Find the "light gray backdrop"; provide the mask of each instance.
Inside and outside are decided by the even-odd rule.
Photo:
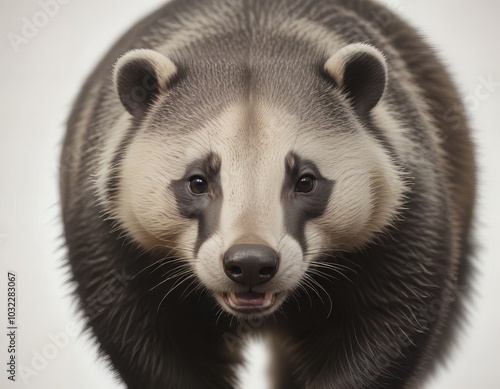
[[[0,335],[6,332],[7,270],[16,271],[18,280],[17,383],[11,384],[7,379],[7,336],[0,336],[0,387],[99,389],[120,387],[102,362],[96,362],[95,348],[85,336],[74,336],[80,324],[73,314],[74,307],[63,282],[67,277],[60,268],[65,251],[57,249],[61,227],[58,217],[57,169],[60,143],[71,104],[85,77],[114,41],[136,21],[162,4],[163,0],[136,1],[130,0],[57,0],[58,6],[43,7],[55,0],[2,0],[0,4],[0,238]],[[480,168],[480,189],[477,230],[479,244],[478,259],[477,292],[469,314],[470,323],[446,369],[441,369],[427,387],[433,389],[495,389],[500,388],[500,233],[500,52],[500,2],[496,0],[475,1],[385,0],[395,11],[405,16],[426,35],[448,65],[466,100],[477,140]],[[264,370],[266,356],[262,344],[252,346],[242,389],[266,389]],[[34,28],[25,27],[34,22]]]

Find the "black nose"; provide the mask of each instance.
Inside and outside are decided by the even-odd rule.
[[[229,248],[225,254],[224,259],[224,270],[227,276],[232,280],[237,283],[252,287],[266,282],[273,278],[277,271],[278,267],[278,262],[277,253],[271,248],[262,244],[236,244]]]

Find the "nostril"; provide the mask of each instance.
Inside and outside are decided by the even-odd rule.
[[[260,268],[259,274],[263,276],[267,276],[272,275],[275,271],[276,267],[265,267],[261,269]]]
[[[232,266],[228,268],[228,270],[231,274],[236,275],[238,275],[242,273],[242,271],[240,267],[236,266]]]

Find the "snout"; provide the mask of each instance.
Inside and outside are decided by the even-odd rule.
[[[238,290],[244,289],[244,291],[238,292],[227,292],[220,294],[225,306],[234,313],[246,315],[251,313],[264,314],[273,310],[283,301],[285,293],[274,290],[267,283],[276,275],[279,265],[279,256],[277,252],[269,246],[262,244],[235,244],[228,249],[223,258],[223,269],[228,278],[238,285]]]

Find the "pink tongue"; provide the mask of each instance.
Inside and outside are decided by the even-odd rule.
[[[247,292],[243,292],[241,293],[237,293],[235,294],[238,305],[243,306],[259,306],[263,305],[265,297],[265,293]]]

